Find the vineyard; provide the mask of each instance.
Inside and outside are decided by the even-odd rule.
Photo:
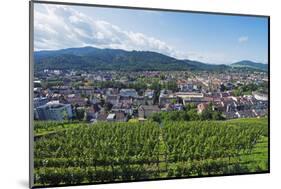
[[[118,181],[143,180],[162,178],[215,175],[257,172],[263,172],[268,170],[268,121],[266,117],[261,119],[240,119],[228,121],[170,122],[165,122],[160,125],[155,122],[133,123],[113,123],[103,122],[94,124],[78,123],[35,122],[35,135],[38,134],[34,144],[34,177],[35,186],[42,186],[66,184],[95,183]]]

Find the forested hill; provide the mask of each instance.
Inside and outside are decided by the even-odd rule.
[[[246,60],[245,60],[231,64],[232,67],[239,68],[247,68],[259,70],[268,71],[268,64],[258,63],[252,61]]]
[[[156,52],[146,51],[128,51],[117,49],[102,49],[91,47],[84,47],[80,48],[71,48],[58,50],[46,51],[38,51],[34,53],[35,66],[35,70],[52,69],[63,69],[67,70],[71,69],[82,70],[109,70],[132,71],[148,71],[191,70],[219,70],[232,69],[232,67],[224,65],[220,65],[206,64],[201,62],[188,60],[179,60]]]

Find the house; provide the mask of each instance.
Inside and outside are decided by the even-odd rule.
[[[64,104],[60,103],[57,101],[51,101],[44,105],[37,107],[36,110],[38,117],[39,120],[54,120],[61,121],[67,119],[69,119],[73,117],[71,106],[70,104]]]
[[[162,105],[160,110],[163,111],[167,111],[165,112],[170,111],[175,110],[173,108],[173,104],[165,104],[163,107]]]
[[[257,117],[261,117],[269,115],[268,114],[268,109],[253,109],[253,110]]]
[[[113,105],[115,105],[119,103],[120,97],[119,95],[108,95],[105,97],[105,101],[111,103]]]
[[[115,113],[112,113],[108,114],[108,115],[106,119],[108,121],[114,121],[115,119]]]
[[[131,105],[129,104],[117,103],[119,104],[115,104],[112,108],[111,111],[114,112],[124,112],[125,114],[132,115],[133,113],[133,111]]]
[[[98,114],[98,110],[97,112],[95,108],[87,108],[86,111],[86,120],[91,121],[89,120],[97,119]]]
[[[243,111],[237,111],[236,113],[238,116],[238,118],[245,118],[256,117],[256,113],[252,110],[245,110]]]
[[[224,98],[232,96],[231,95],[231,93],[229,92],[223,92],[219,93],[221,98]]]
[[[115,115],[115,121],[120,122],[125,122],[129,119],[128,118],[124,112],[116,112]]]
[[[144,94],[145,97],[153,99],[151,98],[153,98],[155,93],[154,94],[154,90],[148,89],[147,89]]]
[[[144,105],[148,105],[146,102],[146,100],[144,96],[139,96],[133,99],[133,105],[137,106]]]
[[[53,93],[55,93],[67,95],[72,93],[72,90],[70,86],[54,86],[50,88]]]
[[[105,94],[108,95],[118,95],[118,89],[116,88],[108,88],[105,90]]]
[[[204,110],[208,108],[208,104],[206,103],[201,103],[197,105],[197,109],[198,113],[202,113]]]
[[[87,95],[91,95],[94,94],[95,90],[93,86],[79,86],[78,90],[79,92],[79,94]]]
[[[226,119],[233,119],[238,118],[238,114],[237,113],[233,111],[234,112],[225,112],[223,113]]]
[[[119,96],[128,97],[137,97],[138,95],[136,90],[134,89],[121,89],[119,93],[121,95]]]
[[[84,98],[79,95],[75,94],[70,94],[66,97],[66,101],[71,104],[74,105],[76,105],[82,107],[86,105],[87,103],[87,98]]]
[[[160,112],[160,108],[156,105],[141,105],[138,109],[138,114],[139,118],[147,118],[153,114],[154,113]]]
[[[170,104],[174,102],[172,101],[177,101],[178,97],[177,99],[177,95],[176,97],[171,90],[162,90],[160,91],[159,100],[159,106],[162,106],[160,107],[167,105],[165,104]]]
[[[204,102],[204,97],[203,93],[191,92],[178,92],[174,94],[179,98],[182,98],[183,100],[183,104],[185,105],[189,103],[191,103],[196,104],[196,105],[201,103]]]
[[[97,116],[97,120],[100,121],[106,121],[108,116],[108,113],[104,112],[100,112]]]
[[[101,100],[100,99],[96,97],[93,97],[90,99],[90,103],[94,105],[96,104],[100,104]]]
[[[161,106],[165,106],[167,104],[172,104],[175,100],[176,102],[178,98],[175,96],[160,96],[159,99],[159,105]]]
[[[221,110],[225,112],[236,112],[237,110],[237,106],[238,106],[236,101],[232,98],[221,98]]]
[[[40,87],[34,87],[33,91],[34,97],[40,97],[41,95],[42,93],[43,95],[43,89]]]
[[[147,89],[144,94],[145,103],[142,104],[153,105],[155,93],[154,90]]]
[[[261,93],[257,92],[253,92],[253,95],[255,99],[262,101],[268,101],[268,94]]]
[[[34,98],[33,101],[33,107],[36,108],[40,106],[44,105],[49,102],[48,101],[47,97],[37,97],[39,98]]]
[[[126,104],[132,104],[133,102],[133,100],[131,96],[120,96],[119,103]]]
[[[178,85],[178,89],[179,88],[181,92],[187,92],[198,91],[198,89],[197,85],[194,85],[194,84],[190,82],[185,82],[187,83],[181,83]]]
[[[184,108],[182,104],[172,104],[171,106],[172,110],[175,110],[180,111],[184,109],[182,108]]]

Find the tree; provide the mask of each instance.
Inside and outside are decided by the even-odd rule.
[[[177,84],[176,81],[168,81],[166,85],[166,87],[168,90],[172,90],[174,92],[178,90]]]
[[[107,102],[104,104],[105,111],[108,112],[110,111],[113,106],[111,103]]]
[[[187,112],[187,113],[191,121],[195,121],[199,120],[199,116],[196,109],[192,109]]]
[[[184,108],[185,108],[186,111],[193,110],[197,108],[197,106],[193,103],[189,103],[187,104],[186,104]]]
[[[68,119],[68,115],[66,110],[64,109],[62,113],[63,119],[63,120],[67,120]]]
[[[215,120],[220,120],[224,119],[221,112],[217,111],[213,111],[212,115],[212,119]]]
[[[76,110],[75,114],[76,112],[76,118],[81,121],[82,120],[84,119],[85,115],[85,109],[81,107],[78,107],[74,110]]]
[[[160,91],[162,87],[161,86],[158,82],[155,81],[151,84],[150,89],[157,91]]]
[[[177,103],[177,99],[172,99],[171,103],[174,104],[176,104]]]
[[[152,121],[156,122],[161,123],[161,118],[162,120],[161,115],[161,113],[155,113],[151,115],[150,118]]]
[[[224,84],[221,84],[220,87],[220,91],[222,92],[226,91],[226,88]]]

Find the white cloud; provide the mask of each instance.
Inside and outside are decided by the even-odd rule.
[[[123,30],[117,26],[102,20],[96,20],[84,14],[66,6],[56,5],[35,5],[40,7],[40,9],[35,7],[34,18],[34,42],[35,50],[58,49],[73,47],[89,46],[93,46],[101,48],[118,48],[128,50],[148,50],[163,53],[172,56],[177,55],[177,52],[170,46],[166,43],[153,37],[145,35],[146,34],[136,32]]]
[[[36,4],[34,14],[34,44],[35,50],[53,50],[73,47],[92,46],[100,48],[109,48],[129,50],[136,50],[153,51],[161,53],[181,59],[186,59],[195,60],[208,63],[221,64],[227,63],[232,61],[227,61],[228,57],[224,54],[219,52],[203,52],[181,51],[172,47],[172,46],[163,41],[151,36],[146,35],[138,32],[125,30],[111,23],[102,20],[98,20],[82,13],[72,8],[62,5],[42,5]],[[248,37],[243,36],[239,38],[239,42],[244,42],[248,40]]]
[[[249,36],[240,36],[238,39],[239,44],[240,43],[244,43],[247,42],[249,38],[247,37]]]

